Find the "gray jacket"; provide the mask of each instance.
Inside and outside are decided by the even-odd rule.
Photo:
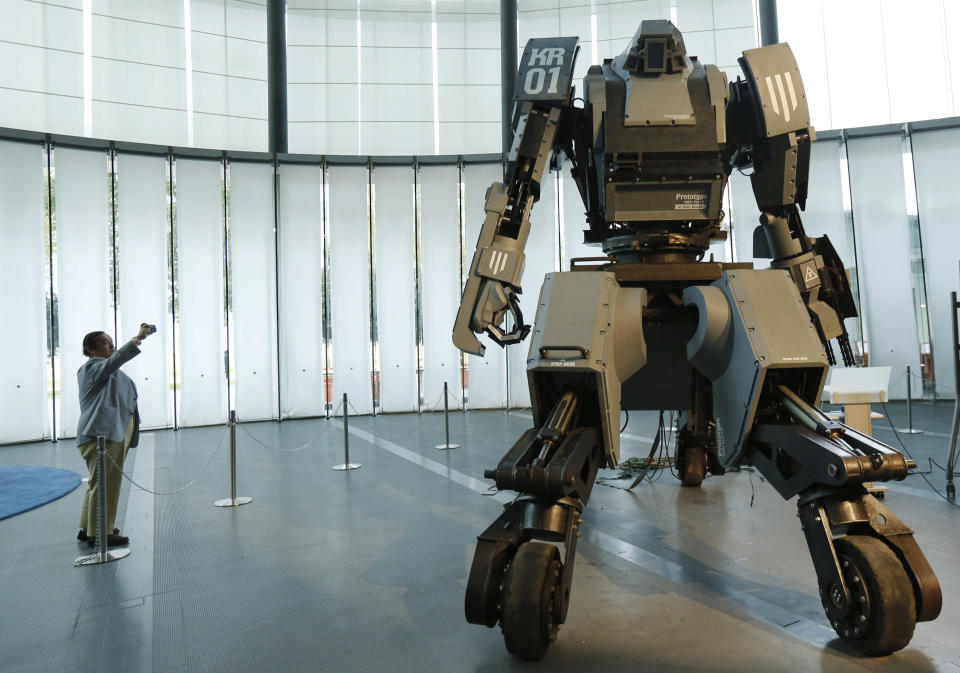
[[[131,416],[135,415],[135,426],[131,446],[136,447],[138,443],[139,427],[139,416],[137,410],[137,392],[134,382],[120,370],[121,366],[141,352],[133,341],[127,341],[108,358],[90,357],[77,371],[80,406],[81,411],[77,431],[77,444],[79,445],[103,436],[109,441],[122,442]]]

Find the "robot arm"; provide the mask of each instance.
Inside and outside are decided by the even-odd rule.
[[[797,207],[803,208],[806,200],[811,143],[816,139],[811,125],[803,85],[792,51],[785,43],[745,51],[739,61],[747,79],[731,83],[731,99],[728,111],[728,131],[736,147],[732,162],[737,169],[752,166],[751,182],[757,203],[761,211],[760,224],[754,232],[754,256],[772,259],[771,267],[786,270],[796,284],[832,365],[836,363],[829,340],[837,338],[845,366],[855,364],[843,320],[857,315],[846,274],[827,236],[815,239],[807,238]]]
[[[515,89],[518,93],[514,138],[504,183],[494,182],[487,192],[485,207],[486,217],[480,232],[453,331],[453,342],[461,350],[482,356],[486,348],[475,335],[485,331],[497,343],[504,346],[522,341],[531,328],[524,324],[517,297],[521,290],[525,246],[529,233],[531,208],[539,198],[540,183],[554,151],[562,142],[560,134],[562,114],[571,107],[573,68],[578,49],[578,38],[529,39],[523,55]],[[502,325],[507,312],[513,314],[514,326],[510,332],[503,331]]]

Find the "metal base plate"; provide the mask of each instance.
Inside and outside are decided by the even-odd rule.
[[[238,497],[234,499],[228,498],[215,501],[214,505],[218,507],[227,507],[243,505],[252,502],[252,497]]]
[[[98,553],[78,557],[74,563],[74,567],[92,565],[111,562],[128,556],[131,552],[129,549],[115,549],[113,550],[108,550],[103,557]]]
[[[362,467],[362,464],[346,463],[348,464],[344,464],[336,465],[331,468],[334,470],[341,471],[357,469]]]
[[[901,434],[922,434],[925,432],[919,429],[913,428],[897,428],[897,432]]]
[[[459,444],[452,443],[450,444],[440,444],[435,446],[435,449],[443,450],[454,449],[459,448]]]

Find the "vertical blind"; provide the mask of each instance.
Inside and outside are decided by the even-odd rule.
[[[470,409],[528,405],[526,375],[527,343],[504,350],[482,335],[486,355],[466,357],[470,375],[461,381],[461,356],[449,339],[460,300],[461,274],[469,265],[483,218],[486,189],[502,175],[500,163],[386,164],[280,163],[148,155],[66,147],[51,148],[53,212],[45,217],[44,150],[38,143],[3,141],[0,147],[0,217],[4,223],[1,274],[18,291],[5,293],[3,309],[29,335],[27,351],[0,374],[5,423],[2,442],[50,437],[49,409],[54,402],[57,437],[73,437],[79,415],[75,373],[84,361],[80,346],[84,334],[102,328],[118,341],[131,337],[140,321],[155,322],[159,331],[126,370],[138,384],[145,426],[190,426],[224,422],[230,389],[241,420],[319,416],[339,406],[342,393],[349,393],[351,413],[372,413],[375,397],[384,412],[438,407],[445,382],[454,408],[463,405],[464,382]],[[929,296],[933,353],[924,350],[923,364],[932,356],[940,397],[953,396],[949,292],[959,284],[949,195],[957,176],[951,157],[960,146],[960,130],[950,129],[912,133],[918,213],[911,216],[905,177],[909,155],[900,135],[849,138],[847,167],[841,140],[818,141],[813,149],[809,200],[803,217],[810,235],[829,234],[846,265],[857,270],[870,363],[894,367],[893,398],[904,396],[906,364],[920,372],[919,303]],[[527,323],[533,322],[542,276],[576,256],[596,256],[600,249],[582,245],[583,207],[570,176],[549,173],[533,212],[521,301]],[[752,259],[752,235],[757,211],[747,177],[737,174],[731,178],[733,242],[739,260]],[[51,362],[47,348],[47,295],[52,282],[58,343]],[[918,220],[923,246],[922,268],[910,258],[918,248],[909,228]],[[53,232],[54,249],[44,247],[46,227]],[[45,270],[52,255],[52,278]]]
[[[374,171],[375,254],[377,317],[377,330],[380,365],[380,408],[386,412],[415,411],[418,407],[416,320],[416,262],[414,177],[412,167],[378,166]]]
[[[46,196],[43,186],[43,154],[39,144],[0,142],[0,285],[4,290],[0,295],[0,311],[6,327],[0,331],[0,350],[6,354],[0,391],[3,421],[0,425],[0,442],[39,439],[49,435],[47,407],[46,331],[44,267],[44,203]]]
[[[916,374],[920,372],[919,347],[916,322],[912,317],[915,310],[910,264],[910,247],[903,166],[903,139],[898,135],[849,139],[848,144],[849,167],[856,237],[861,301],[864,306],[866,337],[868,344],[869,365],[892,366],[890,393],[892,398],[904,398],[906,393],[905,371],[908,364]]]
[[[276,287],[274,205],[274,174],[272,165],[261,163],[233,162],[230,166],[230,262],[232,321],[235,355],[236,412],[240,420],[275,419],[278,413],[276,326]]]
[[[324,262],[323,253],[323,167],[318,165],[286,165],[279,168],[279,224],[280,266],[283,272],[280,276],[279,333],[280,337],[281,397],[281,417],[316,416],[325,414],[324,379],[323,285]]]
[[[453,346],[451,338],[452,328],[460,301],[460,197],[459,166],[421,166],[418,180],[421,230],[421,256],[423,347],[423,392],[424,404],[428,409],[441,402],[440,397],[445,382],[453,397],[449,400],[452,406],[463,398],[460,374],[460,351]]]
[[[923,245],[923,262],[928,284],[927,297],[929,301],[935,375],[939,394],[951,397],[956,396],[952,350],[952,325],[954,309],[950,304],[950,291],[960,291],[960,254],[960,230],[957,226],[956,190],[960,180],[960,168],[956,160],[960,147],[960,128],[913,133],[913,153],[917,191],[918,213]]]
[[[226,342],[224,300],[224,244],[225,228],[222,186],[222,167],[219,161],[178,159],[176,163],[178,278],[178,358],[180,379],[178,420],[183,426],[217,424],[226,420],[227,409],[225,356]]]
[[[62,436],[75,436],[79,414],[77,371],[86,359],[82,353],[82,340],[86,333],[102,329],[118,340],[114,324],[114,307],[111,291],[113,279],[110,166],[106,152],[69,149],[55,150],[55,214],[58,272],[58,311],[60,383],[58,428]]]
[[[485,356],[468,355],[468,395],[469,405],[474,408],[498,408],[506,406],[507,400],[506,373],[506,359],[504,349],[494,343],[485,335],[481,339],[486,346]],[[469,268],[485,215],[484,207],[486,191],[494,181],[502,181],[502,170],[500,164],[480,164],[464,166],[464,208],[465,236],[463,249],[464,253],[464,268]],[[517,347],[522,349],[525,344]]]
[[[132,378],[138,390],[138,406],[142,425],[147,428],[168,426],[173,422],[170,398],[170,365],[167,351],[171,335],[168,304],[170,294],[168,244],[167,166],[164,157],[134,155],[120,155],[117,166],[118,202],[117,235],[117,286],[119,326],[118,343],[135,336],[142,322],[156,325],[158,332],[143,342],[140,354],[124,367],[125,373]]]
[[[366,166],[331,166],[328,170],[328,188],[326,196],[330,247],[330,296],[332,320],[333,384],[336,396],[335,407],[341,403],[343,393],[347,393],[349,408],[338,412],[368,414],[373,412],[373,400],[371,383],[372,359],[370,347],[371,338],[370,285],[370,225],[369,172]]]

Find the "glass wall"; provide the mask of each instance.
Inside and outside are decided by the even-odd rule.
[[[779,39],[791,45],[803,77],[813,125],[819,129],[837,129],[947,117],[960,115],[960,3],[949,0],[859,0],[798,2],[778,0]],[[905,56],[911,50],[923,55],[919,60]]]
[[[153,0],[147,3],[118,0],[6,0],[0,32],[0,60],[18,65],[0,70],[0,126],[165,145],[263,151],[267,149],[267,89],[266,0]],[[288,0],[286,9],[289,151],[341,155],[447,155],[498,152],[501,144],[500,4],[498,0]],[[757,45],[752,0],[518,0],[518,55],[530,37],[576,35],[582,46],[576,69],[577,85],[589,66],[622,51],[643,19],[669,18],[683,31],[689,52],[735,76],[739,52]]]

